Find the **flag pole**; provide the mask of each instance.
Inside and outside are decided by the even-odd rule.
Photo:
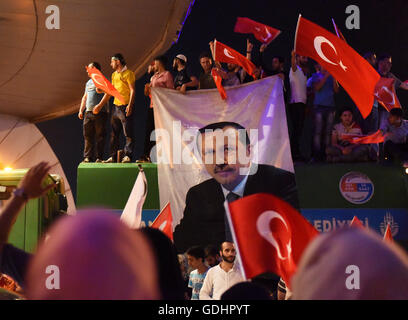
[[[331,19],[335,30],[336,34],[338,38],[341,38],[338,31],[337,26],[333,18]]]
[[[301,14],[299,14],[295,33],[294,46],[294,50],[296,54],[296,46],[297,38],[299,23],[301,18]]]
[[[236,236],[235,231],[233,227],[232,221],[230,213],[228,201],[225,201],[224,204],[225,209],[228,220],[228,221],[233,239],[234,242],[236,246],[237,256],[240,266],[240,270],[242,275],[244,279],[244,281],[247,281],[247,279],[242,261],[240,252],[239,247]]]
[[[215,59],[216,45],[217,41],[215,37],[214,42],[213,48],[210,47],[211,53],[212,53],[213,61],[215,64]]]

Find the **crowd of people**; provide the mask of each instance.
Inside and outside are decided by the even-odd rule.
[[[118,218],[106,209],[91,209],[78,211],[76,215],[62,217],[51,226],[34,254],[27,253],[8,243],[8,236],[21,208],[31,199],[45,195],[54,185],[44,186],[43,181],[51,167],[46,163],[40,163],[29,170],[20,183],[17,190],[0,214],[0,271],[2,278],[0,292],[0,299],[127,299],[168,300],[257,300],[286,299],[408,299],[408,287],[400,284],[408,282],[408,254],[393,242],[384,242],[378,234],[365,228],[347,227],[317,237],[306,247],[293,278],[290,290],[277,276],[271,283],[261,275],[249,280],[245,279],[238,259],[234,243],[225,240],[218,248],[211,246],[205,248],[197,246],[191,247],[183,254],[179,254],[171,240],[161,230],[149,228],[131,229]],[[351,290],[344,284],[348,275],[344,273],[348,265],[357,265],[360,269],[359,290]]]
[[[234,86],[277,74],[282,79],[291,145],[292,157],[294,161],[315,162],[338,162],[385,161],[398,162],[408,167],[407,127],[401,111],[389,112],[375,100],[370,115],[364,120],[356,107],[351,105],[337,106],[335,96],[341,89],[337,81],[319,64],[297,54],[293,51],[291,55],[289,73],[285,69],[285,59],[280,56],[273,56],[271,61],[266,61],[264,54],[267,46],[262,44],[255,59],[253,52],[254,45],[247,39],[246,58],[256,64],[255,79],[247,74],[240,66],[230,63],[224,65],[213,59],[213,45],[210,41],[210,51],[201,53],[198,59],[202,69],[198,78],[189,71],[189,61],[184,54],[177,54],[172,61],[172,70],[168,69],[168,60],[166,56],[157,56],[148,67],[150,82],[146,83],[144,93],[150,100],[147,115],[143,155],[136,161],[141,162],[150,162],[150,152],[154,144],[151,137],[154,126],[153,102],[151,98],[151,88],[158,87],[173,89],[183,94],[191,90],[212,89],[217,88],[211,72],[215,68],[222,78],[223,87]],[[135,74],[127,68],[125,58],[119,53],[111,57],[111,66],[114,71],[112,75],[112,84],[124,98],[124,103],[116,97],[113,102],[111,120],[112,130],[110,140],[110,151],[108,159],[103,160],[103,148],[105,143],[106,125],[109,109],[107,105],[110,96],[95,87],[91,79],[87,83],[78,116],[83,120],[83,131],[85,143],[84,152],[84,162],[131,162],[134,143],[132,128],[133,107],[135,96]],[[394,79],[394,88],[408,90],[408,84],[401,81],[391,72],[392,58],[389,54],[382,55],[377,59],[374,53],[366,53],[363,57],[378,71],[381,77]],[[341,140],[342,135],[351,135],[360,136],[374,133],[380,129],[383,134],[387,133],[384,144],[368,144],[363,146],[354,144],[349,140]],[[307,134],[311,135],[311,155],[306,155],[302,152],[308,139],[301,139]],[[306,117],[310,117],[313,127],[312,132],[303,132]],[[124,149],[119,151],[119,137],[122,131],[126,139]],[[100,70],[100,63],[93,62],[88,65]],[[336,118],[340,121],[335,124]]]

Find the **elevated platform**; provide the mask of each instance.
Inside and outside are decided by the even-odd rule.
[[[373,163],[359,163],[355,164],[329,164],[295,165],[295,171],[302,214],[321,232],[331,231],[348,223],[355,215],[366,225],[382,234],[385,230],[387,223],[390,223],[393,235],[396,240],[408,240],[408,176],[403,168],[392,166],[384,166]],[[78,168],[77,195],[77,208],[99,205],[115,209],[119,215],[125,205],[138,173],[138,163],[122,164],[81,163]],[[157,174],[157,165],[150,164],[142,164],[148,181],[148,194],[143,210],[143,221],[146,225],[150,225],[159,211],[159,198]]]

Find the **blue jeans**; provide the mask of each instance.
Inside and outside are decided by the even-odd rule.
[[[128,156],[131,157],[132,153],[133,144],[132,129],[132,114],[130,117],[126,117],[126,113],[125,110],[127,106],[126,105],[118,106],[114,105],[112,109],[112,115],[111,122],[112,128],[110,142],[110,156],[116,159],[117,152],[119,149],[119,138],[122,131],[126,139],[124,151],[124,156]]]
[[[333,127],[335,112],[335,108],[326,106],[317,105],[313,107],[314,119],[314,124],[313,147],[313,156],[321,161],[324,157],[326,147],[330,145],[331,132]],[[323,144],[321,143],[323,139]]]

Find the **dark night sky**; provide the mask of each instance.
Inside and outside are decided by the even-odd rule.
[[[196,0],[190,15],[187,19],[178,42],[167,51],[166,55],[170,62],[176,54],[182,53],[187,56],[189,67],[193,74],[198,76],[200,72],[198,57],[202,51],[208,51],[208,42],[214,38],[243,53],[246,49],[246,40],[248,36],[255,45],[254,52],[258,50],[260,43],[250,35],[237,34],[233,32],[237,16],[246,17],[282,30],[281,34],[268,47],[265,53],[266,61],[274,55],[280,55],[285,57],[287,70],[294,39],[296,24],[299,14],[334,33],[331,18],[334,18],[349,45],[362,55],[368,51],[372,51],[379,55],[385,52],[392,54],[393,58],[393,65],[392,72],[403,81],[408,79],[408,61],[407,57],[408,47],[408,1],[404,0],[378,1],[345,1],[339,0],[333,1],[323,0],[283,1],[261,0],[242,1],[218,0]],[[83,140],[82,133],[82,122],[74,115],[36,124],[47,139],[60,161],[63,167],[75,196],[76,192],[76,173],[78,164],[82,161]],[[148,80],[147,75],[136,81],[136,93],[134,125],[135,147],[135,161],[141,154],[143,149],[144,133],[148,102],[143,93],[143,86]],[[347,5],[358,5],[360,12],[360,30],[347,30],[344,22],[348,16],[345,12]],[[397,93],[403,106],[408,106],[408,91],[398,90]],[[340,104],[348,100],[339,98]]]

